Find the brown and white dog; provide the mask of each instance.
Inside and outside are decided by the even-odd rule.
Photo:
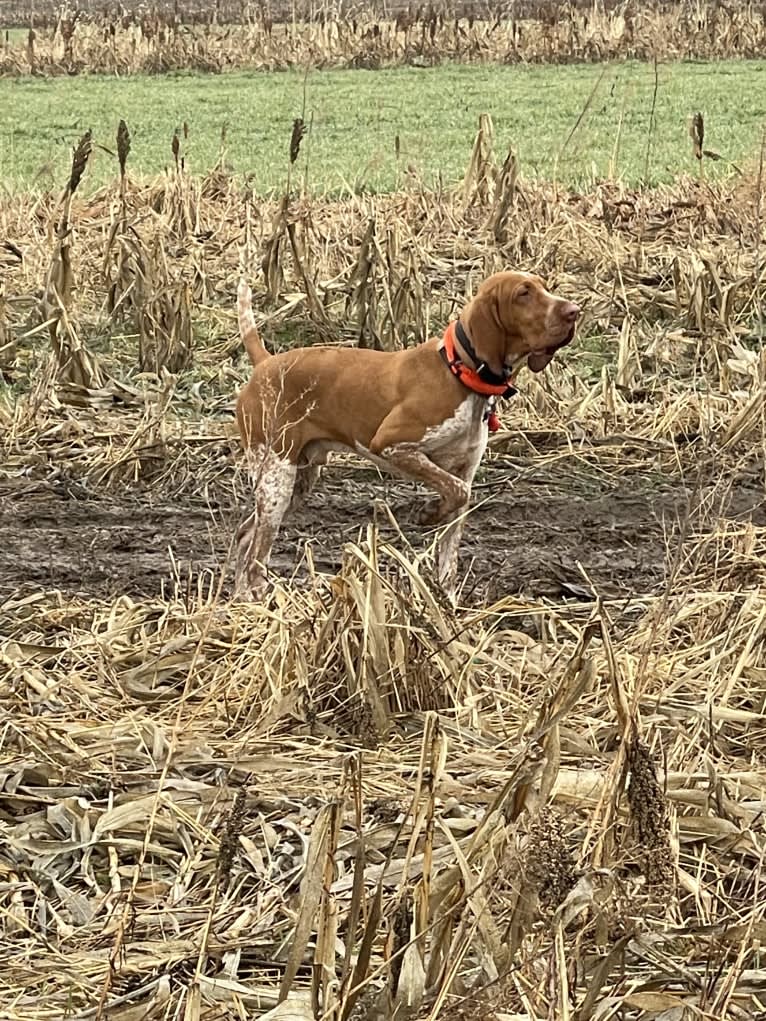
[[[452,524],[438,542],[438,580],[449,589],[454,583],[463,517],[469,505],[472,481],[487,444],[491,413],[497,397],[512,395],[511,379],[524,362],[533,373],[543,371],[558,349],[573,339],[579,306],[549,293],[539,276],[505,271],[488,277],[443,337],[395,353],[353,348],[311,347],[271,355],[263,345],[252,313],[251,292],[243,280],[237,289],[240,334],[254,369],[237,402],[237,422],[247,455],[255,507],[237,531],[236,597],[257,599],[266,589],[268,564],[274,539],[291,502],[307,493],[331,450],[357,452],[393,473],[422,482],[437,493],[439,499],[420,516],[423,524]]]

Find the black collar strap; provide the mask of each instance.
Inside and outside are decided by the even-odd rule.
[[[507,385],[510,378],[510,370],[505,370],[502,376],[493,372],[485,362],[481,361],[472,345],[462,324],[458,318],[455,328],[456,338],[462,348],[474,364],[476,373],[481,380],[493,386]]]

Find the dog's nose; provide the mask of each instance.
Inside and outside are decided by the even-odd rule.
[[[579,306],[571,302],[565,302],[561,310],[562,319],[573,324],[579,315],[581,310]]]

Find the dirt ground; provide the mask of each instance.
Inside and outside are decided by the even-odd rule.
[[[466,576],[463,601],[474,604],[511,595],[573,599],[590,597],[578,561],[603,597],[619,597],[654,592],[661,586],[692,493],[681,480],[664,480],[659,484],[629,477],[613,482],[573,487],[567,478],[513,478],[513,473],[496,468],[475,488],[473,509],[461,547],[461,567]],[[88,597],[153,597],[172,590],[175,578],[183,587],[205,570],[218,577],[227,558],[239,511],[223,498],[216,507],[204,503],[191,492],[170,500],[149,487],[97,494],[73,484],[39,479],[13,479],[0,482],[0,600],[42,588]],[[330,466],[304,508],[288,515],[275,547],[271,568],[284,578],[296,571],[300,578],[307,542],[318,570],[332,572],[339,566],[344,542],[355,539],[375,514],[384,536],[394,534],[385,514],[378,510],[384,500],[394,511],[408,541],[421,550],[427,537],[412,521],[412,509],[421,506],[424,495],[413,486],[372,477],[375,473]],[[729,517],[766,525],[763,495],[753,477],[729,480],[730,490],[722,510]],[[232,573],[225,573],[224,593],[229,590]]]

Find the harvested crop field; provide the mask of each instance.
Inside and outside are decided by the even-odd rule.
[[[602,179],[581,189],[530,179],[483,116],[458,186],[404,173],[392,194],[321,197],[302,187],[307,140],[300,120],[283,138],[294,159],[283,192],[265,199],[220,160],[207,174],[193,175],[181,131],[167,172],[149,180],[133,174],[130,124],[115,125],[116,137],[80,138],[60,191],[30,185],[0,200],[0,1014],[3,1021],[243,1021],[431,1021],[742,1021],[766,1017],[764,857],[766,853],[766,251],[763,153],[712,178],[703,122],[694,121],[695,174],[655,188]],[[506,266],[533,270],[582,308],[576,339],[540,375],[522,371],[477,475],[460,554],[460,591],[453,602],[434,579],[434,532],[415,523],[427,493],[350,455],[334,456],[305,505],[289,514],[274,551],[268,597],[251,603],[232,599],[232,541],[251,498],[233,421],[233,397],[250,373],[235,321],[239,272],[252,283],[256,319],[271,350],[319,343],[395,350],[440,333],[488,274]],[[89,181],[94,142],[114,171],[105,187]]]

